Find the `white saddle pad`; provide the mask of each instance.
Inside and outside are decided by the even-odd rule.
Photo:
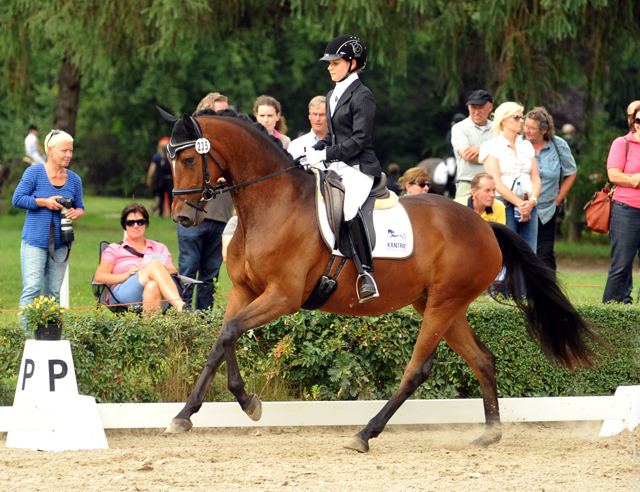
[[[376,239],[376,245],[373,251],[373,257],[383,259],[404,259],[409,257],[413,254],[414,242],[412,226],[407,213],[403,206],[398,202],[394,207],[382,210],[374,210],[373,216]],[[343,256],[336,248],[336,238],[330,227],[325,202],[316,185],[316,208],[319,227],[324,241],[334,255]]]

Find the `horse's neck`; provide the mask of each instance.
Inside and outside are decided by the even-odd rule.
[[[244,225],[253,229],[257,227],[272,229],[277,227],[278,217],[285,217],[294,210],[298,213],[309,208],[313,209],[313,200],[309,198],[314,194],[308,192],[307,188],[313,192],[313,179],[305,179],[300,170],[295,169],[239,188],[237,193],[232,190],[235,207]],[[231,172],[230,177],[233,184],[237,185],[267,176],[286,167],[277,163],[267,161],[260,166],[245,165],[233,166],[241,172]]]

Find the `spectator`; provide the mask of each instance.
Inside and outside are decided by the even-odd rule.
[[[26,156],[30,159],[30,164],[40,164],[45,163],[46,159],[44,156],[45,152],[40,143],[38,137],[38,128],[34,125],[30,125],[29,128],[27,137],[25,139],[25,152]]]
[[[73,138],[62,130],[52,130],[45,139],[47,161],[43,164],[36,164],[26,169],[15,191],[13,198],[13,206],[27,210],[22,236],[21,248],[22,290],[19,306],[27,306],[39,295],[44,282],[43,296],[59,299],[61,286],[65,275],[71,244],[64,241],[61,232],[61,211],[64,206],[56,200],[62,198],[73,199],[73,207],[67,207],[66,215],[67,219],[78,220],[84,215],[82,181],[78,175],[67,169],[73,154]]]
[[[306,149],[311,147],[325,136],[327,132],[326,105],[326,100],[325,96],[316,96],[310,102],[308,106],[309,110],[309,120],[311,124],[311,131],[297,138],[290,143],[287,150],[291,156],[295,159],[306,153]]]
[[[611,255],[612,261],[607,280],[603,297],[603,302],[631,302],[624,298],[625,292],[635,256],[640,246],[640,104],[630,114],[630,131],[626,136],[615,139],[611,147],[607,162],[608,177],[610,182],[616,185],[612,201],[610,224]]]
[[[171,163],[167,151],[167,147],[170,141],[169,137],[165,137],[159,140],[157,151],[153,156],[149,167],[147,179],[147,186],[152,186],[154,174],[155,176],[155,184],[153,189],[154,195],[154,201],[152,207],[152,214],[162,216],[165,214],[169,215],[173,185],[173,181]]]
[[[484,163],[484,167],[494,178],[498,197],[506,206],[506,225],[523,237],[535,253],[537,246],[537,229],[538,223],[536,206],[540,192],[541,184],[534,150],[530,142],[520,137],[524,119],[522,106],[511,101],[500,105],[495,112],[493,124],[493,131],[496,136],[491,140],[482,144],[479,155],[479,161]],[[525,195],[524,199],[517,196],[514,192],[518,181]],[[522,216],[518,222],[514,216],[515,206]]]
[[[255,99],[253,110],[256,121],[264,126],[269,134],[279,140],[286,151],[291,141],[285,134],[287,130],[286,121],[281,111],[281,104],[274,98],[266,95],[262,95]]]
[[[225,96],[217,92],[213,92],[215,93],[210,93],[201,100],[196,109],[196,112],[206,109],[212,109],[217,112],[217,111],[224,110],[229,108],[227,95]]]
[[[553,119],[544,107],[536,107],[526,114],[524,128],[524,133],[527,140],[531,143],[534,150],[541,182],[541,190],[537,207],[538,219],[537,254],[544,263],[555,271],[556,267],[554,248],[556,232],[557,209],[566,197],[576,178],[577,172],[577,167],[569,145],[564,139],[555,135],[555,129]]]
[[[229,244],[237,228],[238,222],[238,217],[239,216],[235,215],[228,221],[223,231],[222,236],[222,257],[224,262],[227,262],[227,252]]]
[[[633,268],[631,268],[629,272],[627,284],[623,301],[623,303],[632,303],[633,301],[632,295],[633,287]],[[630,126],[634,124],[633,117],[633,113],[636,108],[640,106],[640,101],[634,101],[628,105],[627,111],[628,125]],[[640,288],[637,294],[640,300]],[[639,252],[639,260],[640,258],[640,250]]]
[[[398,164],[393,163],[388,165],[387,172],[387,180],[386,187],[395,193],[399,196],[401,192],[399,182],[401,170]]]
[[[406,171],[399,181],[399,185],[404,191],[406,195],[410,195],[428,193],[431,185],[429,172],[425,169],[421,167],[415,167]]]
[[[567,123],[563,125],[561,130],[563,134],[564,139],[569,146],[570,150],[574,153],[579,154],[578,143],[575,137],[576,129],[573,124]]]
[[[454,125],[462,121],[466,118],[464,114],[460,113],[456,113],[452,118],[451,124],[445,136],[446,159],[450,157],[455,158],[453,147],[451,142],[452,136],[452,129]]]
[[[491,131],[493,124],[488,118],[493,108],[493,98],[489,92],[482,90],[472,92],[467,102],[469,117],[454,125],[451,131],[451,143],[456,157],[456,175],[458,186],[456,193],[456,198],[469,195],[471,191],[470,181],[475,174],[486,171],[483,164],[479,162],[478,157],[481,144],[492,139],[493,135]]]
[[[196,278],[203,282],[196,287],[195,300],[195,309],[206,310],[214,304],[215,285],[222,261],[222,233],[228,220],[231,216],[233,204],[231,193],[223,193],[206,202],[204,220],[196,226],[186,228],[180,225],[177,226],[179,253],[179,268],[181,273],[187,277]],[[198,116],[214,109],[206,104],[216,104],[216,100],[210,94],[203,99],[198,106],[200,110],[193,115]],[[194,291],[194,285],[189,285],[185,292],[185,301],[189,307],[192,303]],[[224,179],[220,178],[219,183],[224,183]]]
[[[124,304],[143,303],[143,311],[166,308],[171,304],[179,311],[185,309],[185,304],[181,298],[176,284],[170,275],[178,274],[168,249],[164,244],[144,238],[149,222],[149,215],[145,207],[137,203],[126,205],[121,214],[121,225],[128,235],[121,243],[110,244],[104,251],[94,277],[96,282],[110,285],[115,299],[109,297],[107,302],[111,305],[119,302]]]
[[[506,224],[505,207],[501,201],[495,200],[496,190],[495,181],[492,175],[486,172],[482,172],[475,175],[471,180],[471,195],[467,197],[462,197],[455,199],[456,202],[471,208],[482,217],[485,221]]]

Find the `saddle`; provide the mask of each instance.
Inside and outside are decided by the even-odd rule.
[[[330,226],[337,239],[337,248],[346,259],[352,257],[347,234],[343,233],[344,217],[344,204],[345,188],[338,174],[331,170],[326,172],[318,172],[320,183],[319,188],[325,202]],[[379,178],[374,178],[374,182],[368,197],[362,206],[361,211],[371,242],[371,248],[375,248],[376,240],[375,229],[373,223],[373,209],[389,208],[397,203],[397,196],[391,194],[386,185],[387,177],[383,172]],[[375,203],[379,200],[387,200],[391,203]]]
[[[330,274],[337,256],[333,253],[324,274],[320,278],[311,294],[300,308],[310,310],[318,309],[323,306],[338,286],[337,278],[340,274],[345,263],[348,258],[353,258],[353,248],[349,241],[349,232],[345,226],[343,210],[345,193],[345,188],[339,175],[333,171],[324,172],[316,169],[307,171],[316,174],[318,181],[318,188],[325,202],[329,225],[337,239],[336,248],[343,254],[333,275]],[[372,250],[375,246],[376,239],[373,221],[373,210],[392,208],[398,201],[398,197],[386,188],[386,176],[383,172],[380,178],[375,178],[374,183],[368,197],[362,206],[360,212],[364,220]]]

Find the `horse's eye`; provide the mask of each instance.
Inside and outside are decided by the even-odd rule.
[[[186,166],[190,166],[194,164],[195,160],[194,156],[189,158],[185,159],[183,163]]]

